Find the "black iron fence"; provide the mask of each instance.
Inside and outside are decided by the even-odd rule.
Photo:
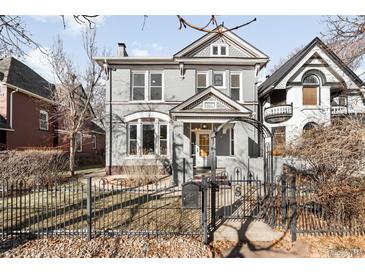
[[[301,186],[296,186],[295,177],[282,177],[273,184],[268,184],[250,176],[235,178],[228,178],[222,175],[203,177],[201,181],[193,181],[178,185],[173,184],[169,179],[151,183],[143,183],[143,181],[112,181],[87,179],[48,186],[30,186],[23,182],[0,184],[1,199],[0,204],[0,231],[2,238],[17,235],[38,237],[52,235],[79,235],[91,238],[98,235],[201,235],[205,243],[209,242],[210,236],[220,225],[228,220],[245,221],[248,217],[263,220],[271,226],[291,232],[294,241],[297,234],[318,235],[356,235],[365,233],[364,219],[347,218],[344,211],[335,210],[316,201],[315,190]]]
[[[1,186],[0,217],[0,232],[3,238],[14,235],[32,235],[37,237],[51,235],[83,235],[90,238],[97,235],[163,235],[167,234],[192,235],[198,235],[202,234],[201,217],[201,203],[199,186],[192,182],[177,186],[168,181],[162,181],[145,184],[141,182],[129,183],[119,181],[93,180],[89,177],[87,181],[74,181],[52,186],[28,186],[22,182],[12,184],[6,183]]]

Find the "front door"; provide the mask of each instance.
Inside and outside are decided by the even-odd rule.
[[[196,135],[196,162],[196,166],[199,167],[210,167],[211,163],[210,142],[210,131],[204,131],[200,132],[197,132]]]

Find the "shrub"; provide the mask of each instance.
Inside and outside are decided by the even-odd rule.
[[[28,150],[15,150],[3,152],[0,156],[1,165],[0,166],[0,182],[7,182],[11,184],[19,181],[23,181],[28,185],[42,185],[53,184],[62,179],[68,166],[67,157],[64,151],[58,150],[45,150],[32,149]]]
[[[333,212],[344,214],[348,218],[358,218],[365,220],[365,145],[365,128],[361,117],[351,117],[334,120],[330,125],[322,125],[307,131],[299,138],[286,148],[286,153],[291,159],[291,165],[295,167],[295,172],[297,173],[298,183],[308,186],[314,191],[316,202],[331,208]]]

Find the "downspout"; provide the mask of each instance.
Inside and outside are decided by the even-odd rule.
[[[15,90],[11,91],[10,96],[10,117],[9,124],[11,129],[13,129],[13,94],[19,92],[19,90],[17,87]]]
[[[110,84],[109,107],[109,165],[108,172],[110,176],[112,173],[112,71],[109,67],[109,80]]]

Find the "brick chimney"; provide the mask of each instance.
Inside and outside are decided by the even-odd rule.
[[[126,49],[126,45],[125,44],[120,42],[119,44],[118,42],[117,52],[117,56],[124,57],[128,56]]]

